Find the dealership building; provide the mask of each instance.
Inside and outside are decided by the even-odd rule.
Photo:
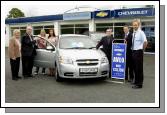
[[[123,26],[126,25],[132,26],[131,25],[132,20],[137,18],[141,20],[142,24],[142,29],[145,33],[147,37],[148,42],[148,46],[146,52],[149,52],[154,54],[155,50],[155,9],[153,8],[133,8],[129,9],[123,9],[107,10],[103,10],[80,12],[67,13],[55,15],[40,16],[30,17],[17,18],[7,19],[5,20],[6,30],[6,44],[4,45],[8,46],[9,38],[11,38],[14,29],[20,29],[22,36],[26,31],[26,26],[30,24],[33,28],[33,32],[34,36],[39,34],[41,29],[45,29],[46,33],[48,33],[49,29],[54,29],[56,34],[58,35],[63,34],[87,34],[91,32],[105,32],[106,28],[111,28],[113,31],[113,36],[116,38],[121,39],[122,38],[123,30]]]

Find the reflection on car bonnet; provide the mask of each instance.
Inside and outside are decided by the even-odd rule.
[[[73,47],[84,47],[84,44],[81,42],[75,43],[77,42],[74,42],[70,45]]]

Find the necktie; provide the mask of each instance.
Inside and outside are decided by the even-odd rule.
[[[112,39],[108,37],[108,44],[110,44],[110,39]]]
[[[134,50],[134,41],[136,32],[135,31],[133,36],[132,43],[132,50]]]
[[[127,39],[127,35],[126,33],[124,39],[126,40]]]
[[[31,35],[29,35],[30,40],[33,41],[33,39]],[[32,44],[33,49],[34,48],[34,44]]]
[[[32,42],[32,38],[30,34],[29,37]]]

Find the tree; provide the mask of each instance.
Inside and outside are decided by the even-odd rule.
[[[25,17],[24,13],[19,9],[17,8],[12,8],[9,12],[9,16],[8,14],[7,18],[12,18]]]

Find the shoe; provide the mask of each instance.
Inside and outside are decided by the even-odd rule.
[[[130,83],[133,81],[131,80],[126,80]]]
[[[135,85],[134,82],[130,82],[131,85]]]
[[[17,78],[13,78],[11,79],[17,81],[19,79]]]
[[[34,75],[38,75],[38,73],[36,72],[34,72]]]
[[[44,72],[42,72],[42,75],[46,75],[46,73]]]
[[[131,87],[134,89],[138,89],[142,88],[142,85],[135,85]]]
[[[29,77],[34,77],[32,74],[30,75],[27,76]]]
[[[23,75],[25,79],[26,77],[27,79],[28,75]]]
[[[17,76],[18,79],[21,79],[23,77]]]

